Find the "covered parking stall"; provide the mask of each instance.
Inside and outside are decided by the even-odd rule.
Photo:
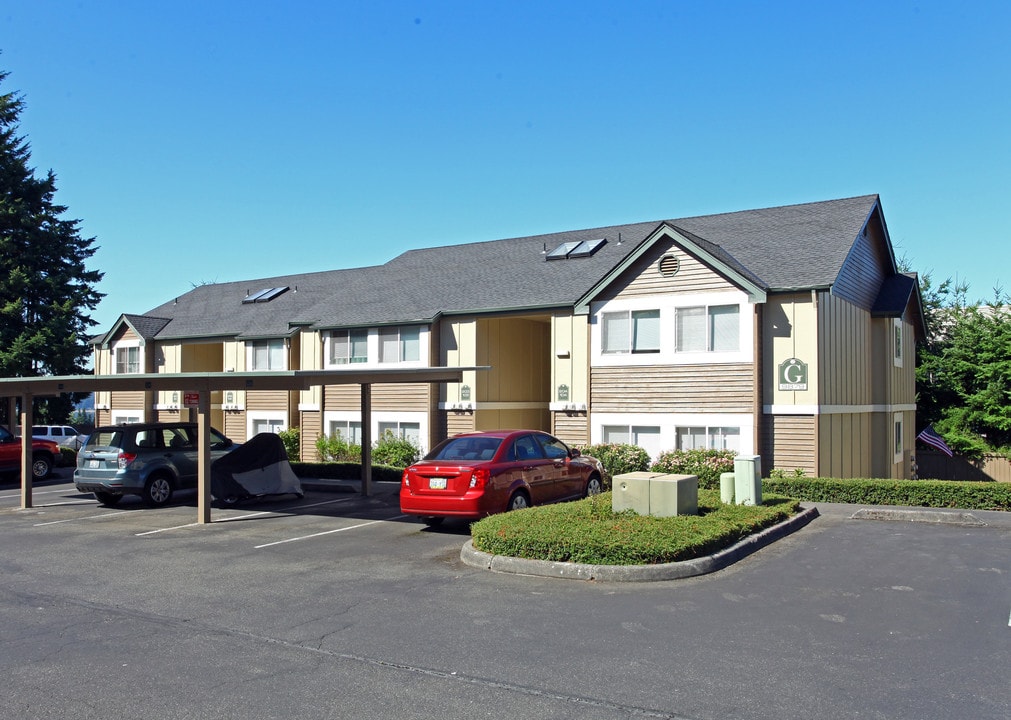
[[[198,394],[197,419],[199,442],[198,471],[198,523],[211,522],[210,455],[210,396],[212,391],[231,390],[305,390],[315,386],[358,384],[361,390],[362,446],[362,494],[371,495],[371,389],[373,384],[462,382],[463,372],[489,369],[485,367],[435,367],[435,368],[356,370],[315,370],[154,374],[56,376],[32,378],[0,378],[0,397],[7,397],[9,405],[8,418],[14,418],[17,413],[16,402],[20,398],[20,426],[29,429],[33,424],[32,400],[37,396],[49,396],[72,392],[125,391],[175,391]],[[21,509],[32,508],[32,452],[30,442],[22,442],[21,473]]]

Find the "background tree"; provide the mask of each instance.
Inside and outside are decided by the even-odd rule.
[[[64,219],[67,208],[55,203],[56,179],[51,169],[43,178],[37,178],[30,164],[30,145],[19,133],[19,119],[25,103],[18,93],[0,93],[0,377],[78,374],[85,371],[84,363],[88,355],[88,328],[96,324],[88,312],[95,309],[102,295],[94,289],[102,277],[102,272],[87,269],[85,263],[95,253],[94,238],[85,239],[80,236],[79,221]],[[60,398],[39,398],[35,408],[38,422],[63,422],[68,416],[75,398],[64,396]],[[0,70],[0,87],[9,74]]]
[[[967,302],[968,286],[947,280],[934,288],[929,275],[922,278],[921,285],[929,337],[917,350],[917,410],[919,427],[932,423],[954,452],[974,458],[992,451],[1011,456],[1011,314],[1006,293],[995,287],[993,298],[987,302]]]

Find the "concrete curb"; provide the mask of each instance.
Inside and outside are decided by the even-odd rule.
[[[474,548],[472,541],[468,540],[461,550],[460,557],[465,564],[495,572],[590,581],[615,582],[647,582],[683,579],[717,571],[784,537],[805,526],[820,515],[816,507],[803,509],[796,515],[776,525],[758,532],[712,555],[685,561],[652,565],[629,565],[625,566],[601,565],[535,560],[488,554]]]

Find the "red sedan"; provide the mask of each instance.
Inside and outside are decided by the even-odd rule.
[[[439,523],[446,517],[476,518],[504,511],[583,497],[601,492],[605,473],[600,462],[573,449],[547,433],[527,430],[504,430],[461,434],[444,440],[419,462],[404,470],[400,492],[400,504],[402,513],[422,516],[430,526]]]

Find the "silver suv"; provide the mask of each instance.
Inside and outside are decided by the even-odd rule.
[[[177,490],[197,487],[197,424],[175,422],[129,424],[99,427],[90,436],[78,454],[74,480],[79,492],[92,492],[101,504],[114,507],[127,494],[140,495],[148,505],[159,506],[166,504]],[[211,456],[213,460],[233,450],[237,445],[216,430],[211,429]]]

